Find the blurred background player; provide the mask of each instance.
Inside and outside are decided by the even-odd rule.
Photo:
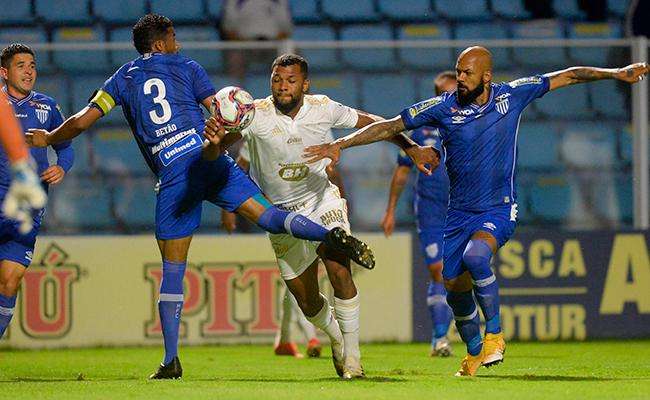
[[[298,358],[302,358],[303,354],[299,352],[297,344],[293,341],[291,336],[293,323],[295,322],[304,336],[307,343],[307,348],[306,352],[309,357],[320,357],[322,347],[317,335],[315,327],[305,317],[300,309],[294,296],[287,290],[286,285],[283,285],[281,296],[282,300],[282,304],[280,321],[281,323],[274,342],[274,354],[281,356],[292,356]],[[237,229],[236,214],[222,210],[221,215],[222,226],[228,233],[232,233]],[[237,160],[237,164],[245,171],[249,172],[250,162],[250,155],[247,141],[241,147]],[[342,182],[336,173],[339,189],[342,194]],[[331,181],[332,177],[328,168],[328,173]]]
[[[256,113],[251,125],[240,132],[234,131],[225,136],[223,140],[244,138],[248,142],[250,153],[250,175],[272,202],[282,209],[303,214],[327,227],[338,227],[350,232],[346,203],[337,187],[330,182],[326,170],[329,162],[325,160],[308,167],[302,155],[305,146],[327,142],[330,137],[327,133],[333,128],[361,128],[381,118],[350,108],[321,95],[309,95],[308,63],[303,57],[287,53],[276,58],[272,65],[270,81],[271,96],[255,101]],[[295,238],[285,234],[271,234],[270,238],[280,269],[281,275],[308,320],[327,334],[331,342],[333,361],[337,374],[345,379],[364,377],[359,346],[359,324],[360,298],[352,277],[349,258],[329,246]],[[323,260],[334,291],[334,319],[326,297],[318,291],[318,256]],[[206,137],[221,137],[225,132],[213,117],[206,124]],[[419,154],[421,148],[404,136],[399,136],[400,144],[411,154]]]
[[[24,142],[24,132],[32,128],[38,128],[50,130],[59,126],[63,121],[63,117],[55,100],[44,94],[33,91],[37,76],[35,56],[31,48],[21,44],[11,44],[3,49],[0,55],[0,73],[6,85],[2,88],[3,96],[0,100],[5,105],[4,96],[8,99],[21,126],[21,142]],[[36,240],[45,211],[44,204],[33,211],[26,209],[32,227],[26,232],[21,232],[17,223],[4,217],[0,218],[0,338],[3,335],[12,317],[15,306],[17,292],[23,277],[32,260]],[[53,146],[58,162],[50,167],[46,148],[32,148],[30,153],[36,164],[42,187],[47,192],[49,185],[59,184],[68,170],[72,167],[74,159],[74,151],[69,141]],[[9,161],[5,153],[0,152],[0,193],[6,197],[11,178]]]
[[[174,379],[182,377],[182,369],[178,355],[178,334],[183,301],[183,281],[189,248],[194,231],[199,228],[203,201],[208,201],[229,211],[236,211],[265,230],[275,233],[289,233],[300,238],[327,243],[362,264],[375,265],[372,253],[364,243],[350,236],[342,229],[328,230],[301,215],[281,210],[271,205],[251,180],[222,149],[219,145],[205,145],[200,135],[204,128],[203,113],[199,105],[209,109],[215,90],[203,68],[193,60],[178,54],[179,48],[171,20],[161,15],[147,14],[133,26],[133,44],[141,56],[123,65],[91,99],[90,104],[64,122],[60,127],[49,133],[45,130],[32,130],[28,138],[34,146],[41,147],[70,140],[89,128],[116,106],[121,106],[147,164],[159,179],[156,204],[156,236],[162,259],[162,279],[158,305],[165,347],[165,356],[157,371],[151,375],[150,379]]]
[[[443,262],[442,264],[443,234],[449,196],[449,179],[443,165],[430,175],[420,172],[417,177],[414,202],[414,211],[421,250],[431,277],[427,293],[427,307],[432,321],[431,356],[451,356],[452,348],[446,336],[452,319],[451,311],[446,301],[446,293],[442,276]],[[400,152],[390,186],[387,209],[381,223],[382,229],[388,238],[395,228],[395,210],[400,196],[414,164],[404,153]],[[442,153],[439,132],[437,128],[426,126],[413,130],[409,137],[421,146],[432,146]],[[456,88],[456,77],[454,71],[445,71],[437,75],[434,81],[436,96],[446,92],[453,92]]]
[[[640,81],[649,71],[646,63],[633,64],[623,68],[574,67],[563,70],[497,84],[492,84],[492,56],[486,48],[476,46],[465,49],[459,56],[456,65],[457,91],[429,99],[406,108],[397,117],[376,123],[332,143],[308,148],[306,153],[312,162],[327,157],[338,161],[341,149],[387,139],[405,130],[428,126],[439,127],[446,156],[445,163],[450,181],[450,200],[445,229],[443,257],[444,263],[443,276],[448,293],[447,300],[453,311],[457,329],[468,351],[456,376],[474,376],[481,365],[488,367],[504,361],[505,343],[500,323],[498,284],[490,266],[491,257],[514,233],[517,215],[517,204],[515,171],[517,155],[517,136],[520,117],[526,106],[549,91],[575,84],[605,79],[617,79],[624,82],[632,83]],[[486,322],[485,338],[481,337],[478,312],[474,297],[478,303]]]

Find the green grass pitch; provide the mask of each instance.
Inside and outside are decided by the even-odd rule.
[[[650,341],[609,341],[578,343],[509,343],[505,363],[490,369],[482,368],[476,378],[454,378],[453,374],[459,365],[462,345],[454,345],[455,356],[443,360],[427,357],[428,346],[424,344],[369,344],[362,347],[367,379],[348,382],[337,379],[327,350],[320,359],[297,359],[273,356],[271,346],[231,346],[185,347],[180,350],[185,375],[181,381],[149,381],[145,378],[160,361],[162,348],[135,348],[22,351],[0,350],[0,398],[15,399],[119,399],[123,398],[228,399],[284,400],[289,399],[501,399],[511,400],[520,399],[650,399]]]

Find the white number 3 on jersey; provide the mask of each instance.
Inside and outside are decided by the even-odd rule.
[[[172,114],[169,102],[165,99],[166,93],[166,88],[164,82],[157,78],[151,78],[146,81],[143,88],[144,94],[148,95],[152,94],[152,87],[155,86],[158,94],[153,98],[153,102],[161,106],[162,110],[162,116],[158,116],[157,110],[152,110],[148,113],[151,119],[155,124],[163,124],[168,122],[171,118]]]

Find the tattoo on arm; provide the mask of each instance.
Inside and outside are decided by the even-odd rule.
[[[551,79],[551,89],[555,89],[570,85],[606,79],[610,79],[614,78],[617,71],[617,69],[610,69],[590,67],[573,67],[567,69],[546,74]]]
[[[400,116],[392,119],[388,120],[379,121],[369,125],[359,130],[352,134],[337,140],[334,143],[340,144],[341,149],[373,143],[379,141],[390,139],[399,133],[406,130]]]

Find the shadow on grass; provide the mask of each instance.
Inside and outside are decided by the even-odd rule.
[[[208,378],[190,379],[192,381],[237,382],[253,382],[262,383],[266,382],[273,383],[304,383],[327,382],[339,382],[343,380],[337,377],[317,378],[310,379],[290,378],[257,377],[259,378],[216,378],[212,379]],[[406,379],[381,376],[374,376],[361,379],[354,379],[349,382],[359,382],[386,383],[405,382]]]
[[[0,380],[0,383],[18,383],[22,382],[35,383],[47,383],[70,382],[97,382],[130,381],[134,381],[142,379],[141,377],[132,376],[130,377],[117,377],[95,378],[87,378],[85,377],[81,378],[77,377],[61,378],[43,378],[21,377],[17,377],[8,379],[4,379]]]
[[[528,381],[559,381],[568,382],[591,381],[608,381],[627,380],[631,378],[620,378],[622,379],[602,377],[584,376],[574,376],[552,375],[536,375],[526,374],[524,375],[501,375],[483,376],[479,376],[476,378],[485,379],[501,379],[505,380]]]

